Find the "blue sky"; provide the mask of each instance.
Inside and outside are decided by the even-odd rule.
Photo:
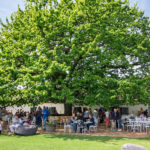
[[[0,18],[3,19],[1,20],[5,22],[5,18],[7,17],[9,18],[12,12],[16,11],[17,9],[18,3],[22,9],[23,7],[24,9],[24,0],[0,0]],[[132,5],[137,2],[138,2],[138,5],[140,9],[145,10],[145,16],[149,16],[150,18],[150,0],[130,0],[131,5]]]
[[[18,3],[22,9],[23,7],[24,9],[23,5],[24,7],[24,3],[23,0],[0,0],[0,19],[1,17],[2,21],[5,21],[5,18],[8,17],[9,18],[11,14],[12,13],[17,10],[18,6]]]

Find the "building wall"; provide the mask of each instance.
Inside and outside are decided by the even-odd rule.
[[[134,115],[138,115],[138,112],[142,107],[145,112],[146,108],[148,110],[149,109],[148,105],[144,105],[140,104],[140,105],[131,106],[127,106],[129,109],[129,114],[133,113]]]
[[[144,110],[148,109],[149,113],[150,111],[150,107],[147,105],[142,105],[128,106],[124,106],[126,105],[122,106],[123,107],[128,107],[129,111],[129,114],[133,113],[134,115],[138,115],[138,112],[142,107],[143,109]],[[64,114],[64,104],[60,103],[60,104],[49,103],[45,103],[40,105],[39,105],[36,107],[41,106],[43,109],[43,106],[52,107],[56,107],[57,112],[60,114]],[[13,112],[13,115],[18,109],[22,109],[27,112],[31,112],[30,111],[31,106],[25,105],[21,107],[15,107],[17,106],[11,107],[7,107],[7,111],[8,110]],[[100,109],[99,108],[101,107],[99,106],[94,106],[96,107],[92,107],[92,110],[94,110],[94,108]],[[87,106],[83,106],[81,107],[85,107]]]
[[[43,108],[43,106],[50,107],[56,107],[57,112],[60,114],[64,114],[64,104],[59,104],[49,103],[46,103],[36,106],[37,108],[39,106]],[[12,112],[14,115],[16,113],[18,109],[22,109],[27,112],[31,112],[30,111],[31,106],[25,105],[24,105],[20,107],[15,106],[11,107],[7,107],[7,110]]]

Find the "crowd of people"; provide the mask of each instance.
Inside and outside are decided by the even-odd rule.
[[[106,124],[106,127],[110,126],[109,125],[109,119],[110,121],[111,127],[111,131],[115,131],[117,128],[119,132],[120,131],[122,130],[122,124],[121,115],[120,108],[117,108],[113,109],[110,113],[110,115],[108,111],[105,112],[106,116],[106,122],[105,120]]]
[[[46,131],[46,124],[49,114],[50,116],[50,111],[47,106],[46,108],[44,105],[43,110],[41,107],[37,107],[39,108],[33,110],[33,111],[29,113],[30,112],[26,112],[21,109],[17,110],[17,111],[13,116],[13,113],[8,111],[5,109],[3,109],[0,113],[1,114],[5,113],[5,118],[3,118],[5,122],[6,121],[7,122],[9,126],[8,125],[8,130],[9,134],[14,133],[16,127],[17,129],[19,126],[26,125],[31,125],[33,123],[38,126],[42,126],[44,131],[45,129]],[[1,123],[2,118],[0,118],[0,133],[1,135],[2,127],[2,123]]]
[[[105,122],[106,128],[111,127],[111,131],[115,131],[117,127],[118,131],[121,131],[122,129],[122,124],[120,108],[111,109],[113,110],[111,112],[107,110],[106,110],[101,107],[98,111],[98,109],[94,109],[93,113],[90,108],[88,111],[87,107],[82,114],[82,112],[73,113],[69,124],[73,126],[74,133],[75,132],[76,132],[78,124],[78,120],[83,120],[83,126],[85,121],[85,123],[88,131],[91,125],[96,125],[97,127],[98,123],[102,123]],[[90,123],[86,123],[88,120],[89,122]]]
[[[76,132],[77,132],[77,127],[78,127],[81,133],[84,131],[82,130],[86,128],[88,132],[90,126],[95,125],[98,118],[97,119],[98,115],[98,112],[95,110],[93,114],[86,108],[84,112],[83,113],[81,112],[73,113],[71,118],[70,119],[69,123],[72,127],[73,125],[73,131]]]
[[[147,109],[145,110],[144,111],[142,107],[138,112],[138,117],[142,119],[145,118],[149,117],[148,110]],[[136,116],[132,113],[131,113],[129,118],[135,120]]]
[[[72,115],[70,119],[68,124],[72,126],[73,126],[73,131],[76,132],[77,132],[77,128],[79,128],[81,133],[84,127],[85,128],[89,131],[90,126],[97,126],[99,122],[100,123],[105,123],[106,128],[110,128],[112,132],[113,131],[117,131],[115,130],[122,131],[122,115],[120,109],[121,108],[115,108],[110,111],[101,107],[99,108],[101,109],[94,109],[92,112],[91,108],[84,108],[84,111],[79,111],[72,113]],[[38,126],[43,128],[43,130],[46,130],[46,123],[50,115],[50,111],[47,106],[46,108],[44,105],[43,109],[40,107],[39,107],[35,109],[31,112],[26,112],[21,109],[17,111],[14,115],[10,112],[6,111],[6,109],[0,111],[0,114],[5,113],[5,121],[6,119],[9,125],[9,131],[12,133],[14,133],[14,129],[24,124],[28,124],[29,125],[33,123]],[[144,112],[143,108],[141,108],[138,113],[138,116],[141,118],[148,117],[148,112],[146,109]],[[135,118],[134,114],[130,114],[129,118],[131,119],[135,119]],[[0,120],[0,133],[1,135],[2,128],[1,117]]]
[[[109,110],[111,109],[105,109],[101,107],[99,108],[101,109],[94,109],[93,113],[91,110],[86,108],[83,113],[81,112],[73,113],[73,114],[70,120],[70,125],[72,125],[75,133],[78,125],[77,120],[83,120],[83,123],[89,120],[89,124],[88,122],[86,126],[87,128],[88,131],[90,125],[96,125],[98,122],[101,123],[105,122],[106,129],[110,127],[110,129],[112,132],[118,130],[118,131],[122,131],[122,124],[123,126],[122,119],[122,113],[120,109],[121,108],[116,108]],[[142,119],[143,118],[147,118],[148,116],[148,110],[143,110],[143,108],[141,108],[138,112],[137,118],[138,117]],[[134,114],[131,113],[129,117],[129,119],[135,119],[135,118]]]

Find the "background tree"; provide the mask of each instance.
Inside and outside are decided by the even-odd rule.
[[[1,22],[0,41],[0,105],[9,105],[36,104],[49,101],[54,102],[59,102],[76,104],[97,105],[103,105],[106,107],[125,104],[139,104],[137,103],[150,104],[149,84],[150,78],[149,72],[150,68],[150,25],[149,18],[144,16],[144,12],[140,11],[136,6],[131,7],[128,0],[75,0],[62,0],[59,2],[56,0],[27,0],[25,4],[25,9],[22,11],[19,7],[17,12],[13,13],[10,21],[6,18],[6,24]]]

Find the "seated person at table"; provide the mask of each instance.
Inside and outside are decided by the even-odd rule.
[[[83,120],[83,115],[81,111],[77,116],[77,120]]]
[[[144,119],[145,115],[144,117],[144,113],[141,113],[139,117],[142,119]]]
[[[70,117],[70,122],[69,123],[72,127],[73,125],[73,131],[76,132],[77,130],[77,123],[76,122],[77,118],[73,112],[71,119]]]
[[[13,133],[14,133],[15,129],[16,128],[17,128],[22,125],[22,120],[19,115],[15,115],[17,116],[13,119],[13,121],[12,125],[9,126],[10,132]]]
[[[89,119],[90,123],[87,124],[87,128],[89,131],[89,127],[96,124],[95,123],[95,122],[92,114],[89,115],[90,121]]]
[[[84,120],[82,112],[80,112],[77,116],[77,126],[80,130],[80,132],[81,134],[84,127],[84,123],[83,120]]]
[[[131,113],[129,119],[131,119],[135,120],[135,116],[132,114]]]

